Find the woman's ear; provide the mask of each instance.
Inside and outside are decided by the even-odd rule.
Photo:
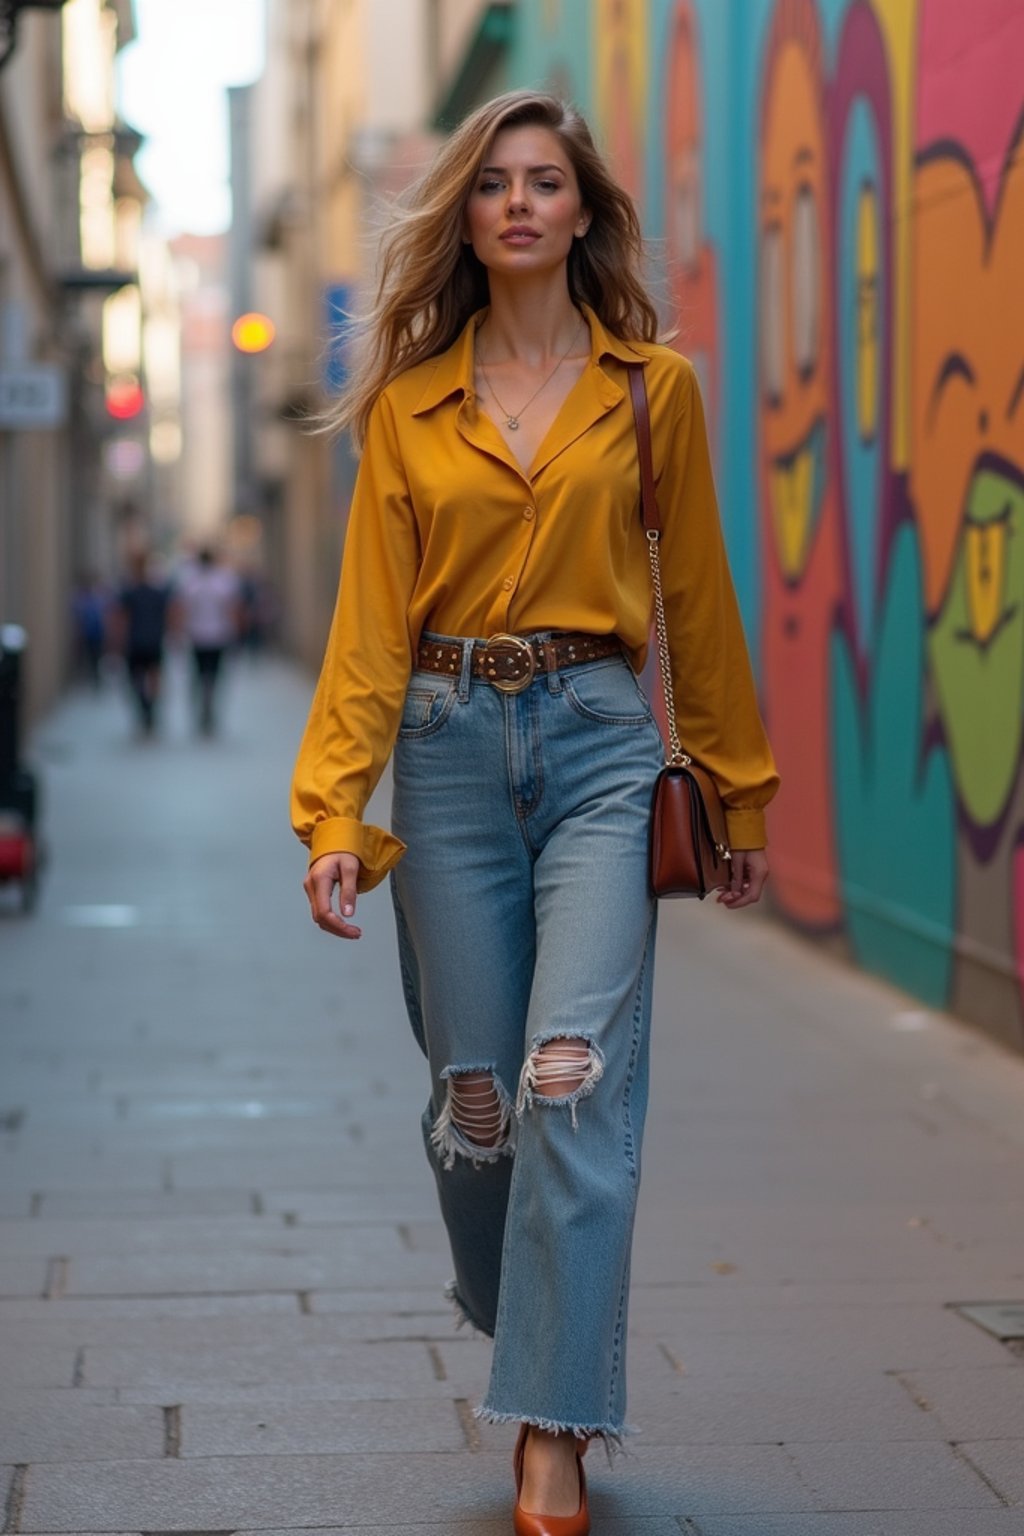
[[[576,238],[582,238],[588,231],[592,221],[592,216],[589,211],[585,210],[581,214],[575,229],[575,234]]]

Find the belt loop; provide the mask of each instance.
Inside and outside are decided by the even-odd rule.
[[[552,634],[544,634],[538,644],[538,649],[541,653],[543,666],[546,676],[548,690],[550,695],[559,695],[562,691],[562,683],[559,668],[553,664],[555,657]]]
[[[467,704],[470,694],[471,672],[474,644],[473,638],[462,639],[462,659],[458,687],[458,699],[460,704]]]

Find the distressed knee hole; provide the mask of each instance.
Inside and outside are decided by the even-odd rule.
[[[452,1121],[468,1140],[482,1147],[493,1147],[501,1138],[504,1129],[505,1113],[492,1076],[488,1073],[466,1073],[449,1079],[449,1097]]]
[[[558,1036],[540,1042],[531,1049],[523,1065],[516,1108],[518,1113],[537,1096],[553,1104],[566,1104],[570,1106],[572,1126],[577,1127],[576,1107],[579,1100],[592,1092],[604,1072],[604,1058],[598,1047],[585,1036]]]
[[[510,1132],[513,1107],[505,1090],[491,1070],[446,1068],[442,1075],[447,1084],[445,1102],[431,1132],[431,1141],[442,1157],[444,1168],[451,1169],[457,1154],[465,1155],[475,1162],[488,1161],[511,1150]]]
[[[591,1065],[591,1049],[586,1041],[566,1037],[547,1041],[533,1052],[533,1087],[535,1092],[546,1097],[559,1097],[572,1093],[582,1086],[588,1075]]]

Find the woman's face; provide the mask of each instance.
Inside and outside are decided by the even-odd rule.
[[[501,130],[493,140],[468,198],[465,216],[465,235],[483,265],[494,273],[538,273],[566,263],[574,238],[584,235],[591,219],[583,207],[575,170],[556,133],[542,126],[524,126]]]

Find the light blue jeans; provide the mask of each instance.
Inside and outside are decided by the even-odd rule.
[[[392,876],[403,983],[412,1029],[429,1062],[433,1087],[423,1127],[454,1259],[453,1298],[461,1315],[494,1339],[491,1379],[480,1416],[620,1439],[624,1429],[626,1324],[631,1244],[648,1089],[648,1051],[656,912],[646,881],[650,795],[662,757],[659,731],[629,663],[619,655],[540,677],[516,695],[469,678],[470,641],[463,641],[463,661],[459,675],[412,674],[394,756],[393,828],[409,849]],[[498,1142],[485,1148],[464,1135],[453,1119],[449,1085],[460,1073],[491,1073],[503,1112]],[[573,1092],[554,1097],[537,1092],[536,1054],[545,1041],[585,1041],[585,1072]]]

